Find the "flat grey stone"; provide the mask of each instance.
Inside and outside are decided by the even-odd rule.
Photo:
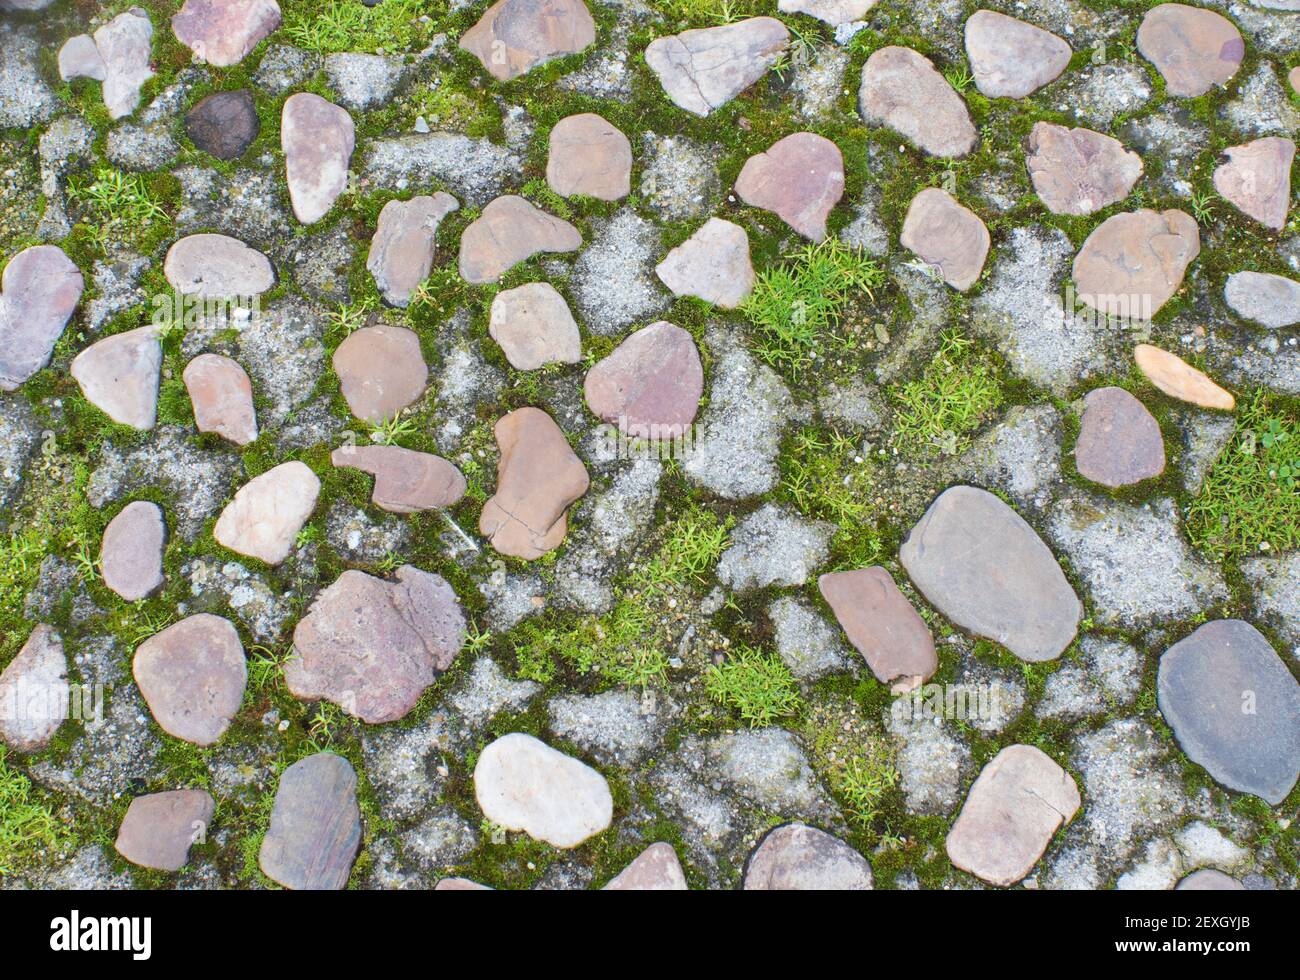
[[[136,797],[131,802],[119,828],[115,849],[127,860],[141,867],[170,872],[179,871],[187,862],[192,844],[205,841],[216,803],[209,793],[199,788],[163,792]]]
[[[845,891],[868,890],[873,889],[873,876],[870,864],[864,857],[839,838],[801,823],[791,823],[775,828],[764,837],[747,861],[743,886],[745,890],[809,890]]]
[[[1251,271],[1242,271],[1229,275],[1225,286],[1224,297],[1228,305],[1241,316],[1271,329],[1276,329],[1300,323],[1300,283],[1293,279],[1278,275]]]
[[[167,534],[163,511],[157,504],[146,501],[134,501],[121,510],[108,524],[103,534],[100,557],[101,571],[105,585],[127,601],[137,601],[151,594],[163,585],[163,553]]]
[[[356,797],[357,776],[348,761],[332,753],[319,753],[296,762],[281,774],[268,828],[259,853],[259,866],[268,877],[291,890],[340,890],[345,887],[360,845],[361,833],[360,813]]]
[[[0,741],[21,752],[36,752],[46,747],[68,715],[71,690],[67,678],[67,663],[61,638],[49,625],[39,624],[32,631],[21,650],[0,674]]]

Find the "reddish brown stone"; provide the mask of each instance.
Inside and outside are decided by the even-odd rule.
[[[212,432],[237,445],[245,445],[256,440],[258,433],[251,381],[242,367],[232,359],[221,355],[207,353],[194,358],[186,367],[182,376],[190,397],[197,429],[201,432]]]
[[[909,689],[932,677],[937,667],[937,655],[930,630],[884,568],[874,566],[869,568],[823,575],[819,578],[819,589],[852,643],[864,657],[876,678],[885,684],[902,678]]]
[[[1113,137],[1082,128],[1071,128],[1038,121],[1031,132],[1027,145],[1026,165],[1036,192],[1049,210],[1057,214],[1085,215],[1093,213],[1124,199],[1143,174],[1143,164],[1139,155],[1127,149]]]
[[[1175,96],[1193,97],[1203,95],[1216,85],[1223,85],[1236,73],[1244,57],[1245,45],[1241,35],[1230,21],[1213,11],[1176,3],[1165,3],[1149,10],[1140,25],[1136,39],[1139,52],[1154,64],[1165,80],[1168,93]]]
[[[579,248],[582,243],[581,235],[573,225],[540,210],[522,197],[507,195],[495,199],[484,208],[481,216],[468,226],[461,235],[459,265],[460,274],[466,281],[476,284],[494,282],[515,265],[541,252],[566,252]]]
[[[428,372],[417,335],[406,328],[379,325],[359,329],[349,335],[335,351],[332,363],[339,378],[342,393],[354,415],[368,422],[377,423],[390,419],[419,399],[427,386]]]
[[[247,669],[243,648],[236,631],[229,621],[214,615],[201,613],[182,620],[147,639],[136,650],[133,661],[133,672],[136,682],[156,721],[169,734],[200,746],[208,746],[218,741],[239,709],[247,679]]]
[[[187,863],[191,845],[206,840],[216,803],[205,790],[191,789],[162,792],[133,798],[120,827],[114,847],[126,860],[141,867],[170,872],[178,871]]]
[[[656,440],[681,438],[695,418],[703,390],[703,371],[697,347],[688,331],[665,321],[659,321],[633,333],[608,356],[590,369],[583,384],[586,401],[591,411],[607,422],[618,424],[621,431],[636,438]]]
[[[1240,146],[1231,147],[1225,150],[1226,161],[1216,168],[1213,177],[1214,187],[1224,198],[1248,216],[1276,232],[1285,226],[1290,200],[1290,178],[1296,147],[1292,140],[1280,137],[1265,137]]]
[[[1130,485],[1161,475],[1165,466],[1165,452],[1159,425],[1149,411],[1131,394],[1118,386],[1092,390],[1087,396],[1075,453],[1077,469],[1085,478],[1112,488]]]
[[[564,118],[551,129],[546,174],[550,188],[562,196],[584,195],[607,201],[619,200],[630,193],[630,177],[633,160],[630,142],[622,132],[599,115],[592,113],[583,113]]]
[[[825,238],[827,217],[844,193],[844,167],[842,154],[836,144],[821,136],[806,131],[787,136],[773,144],[768,150],[750,157],[742,168],[735,186],[738,195],[748,204],[773,212],[798,233],[815,241]]]
[[[331,460],[334,466],[354,468],[372,474],[375,478],[371,500],[376,506],[394,513],[410,513],[453,506],[462,499],[466,491],[466,479],[455,465],[438,456],[394,446],[373,445],[369,446],[346,446],[332,451]]]

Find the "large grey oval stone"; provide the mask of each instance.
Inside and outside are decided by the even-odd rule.
[[[1160,661],[1157,680],[1158,706],[1186,755],[1227,788],[1256,795],[1276,806],[1287,796],[1300,774],[1300,686],[1262,634],[1245,621],[1232,619],[1211,621],[1168,649]]]
[[[111,520],[105,529],[101,545],[101,571],[105,585],[127,601],[137,601],[151,594],[163,585],[163,552],[166,541],[166,525],[162,509],[157,504],[147,501],[135,501],[130,503]]]
[[[1224,294],[1227,304],[1239,315],[1273,329],[1290,326],[1300,322],[1300,282],[1280,275],[1250,271],[1240,271],[1229,276],[1225,286]]]
[[[340,890],[345,887],[360,845],[361,823],[356,794],[357,778],[352,766],[342,757],[329,753],[318,753],[293,764],[281,775],[270,819],[270,824],[259,853],[259,865],[266,875],[283,886],[295,890]]]
[[[1050,550],[1027,523],[999,498],[984,490],[968,486],[955,486],[942,493],[911,531],[900,549],[900,560],[911,578],[928,600],[957,625],[997,642],[1025,661],[1035,662],[1055,659],[1072,643],[1083,608]]]
[[[873,874],[869,862],[855,850],[837,837],[801,823],[793,823],[775,828],[766,835],[748,859],[743,884],[744,890],[868,890],[873,888]]]

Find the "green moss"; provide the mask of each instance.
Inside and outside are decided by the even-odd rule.
[[[48,852],[66,849],[73,839],[70,832],[24,775],[8,764],[6,747],[0,743],[0,877],[16,873],[48,856]]]
[[[889,393],[896,406],[894,444],[900,451],[910,454],[954,454],[967,444],[966,436],[988,419],[1004,400],[1000,378],[991,357],[975,348],[972,342],[955,331],[947,331],[942,337],[940,346],[918,379],[893,386]]]

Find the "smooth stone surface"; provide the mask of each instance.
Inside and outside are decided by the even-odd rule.
[[[743,890],[822,890],[845,891],[868,890],[873,888],[873,874],[869,862],[859,853],[839,838],[804,824],[794,823],[780,826],[768,832],[748,858],[743,879]]]
[[[569,445],[563,433],[548,414],[538,408],[526,407],[509,413],[495,424],[494,434],[501,453],[496,491],[483,507],[479,527],[498,553],[530,560],[538,558],[562,544],[567,530],[567,508],[587,491],[590,481],[585,467]]]
[[[460,241],[459,270],[464,280],[476,284],[494,282],[515,265],[539,253],[568,252],[582,246],[582,237],[574,226],[537,208],[524,198],[514,195],[506,195],[495,199],[484,208],[480,216],[464,230]]]
[[[1187,268],[1200,252],[1200,232],[1195,220],[1180,210],[1158,211],[1144,209],[1112,216],[1095,229],[1085,240],[1073,262],[1072,273],[1080,300],[1100,312],[1131,319],[1150,319],[1181,287]]]
[[[738,196],[748,204],[773,212],[800,234],[815,241],[825,238],[827,217],[844,193],[844,164],[840,149],[831,141],[814,133],[799,132],[777,141],[768,150],[750,157],[743,166],[735,185]]]
[[[418,196],[406,201],[394,200],[387,203],[380,212],[376,231],[371,242],[366,266],[374,278],[379,292],[389,305],[404,308],[408,306],[415,291],[429,275],[435,253],[437,229],[442,219],[460,207],[455,198],[443,192],[438,192],[431,196]]]
[[[1230,275],[1225,283],[1224,298],[1228,305],[1239,315],[1271,329],[1276,329],[1300,323],[1300,282],[1280,275],[1250,271],[1242,271]]]
[[[361,820],[356,795],[357,777],[349,761],[331,753],[318,753],[294,763],[281,774],[268,828],[259,853],[259,866],[268,877],[287,888],[294,890],[340,890],[345,887],[361,843]]]
[[[38,623],[17,655],[0,674],[0,742],[20,752],[36,752],[46,747],[68,716],[71,690],[67,677],[67,663],[61,638],[50,626]]]
[[[1203,95],[1215,86],[1225,84],[1238,70],[1245,54],[1244,41],[1234,25],[1224,17],[1210,10],[1168,2],[1152,8],[1144,17],[1136,36],[1137,50],[1154,64],[1165,80],[1168,93],[1175,96],[1192,97]]]
[[[394,417],[421,397],[428,382],[428,369],[423,357],[418,336],[407,328],[380,325],[358,329],[350,334],[337,348],[331,361],[339,379],[342,393],[354,415],[368,422],[377,423]]]
[[[657,37],[644,51],[645,62],[658,78],[668,99],[679,107],[700,117],[707,116],[764,76],[779,59],[788,45],[789,33],[783,23],[773,17],[754,17],[721,26],[688,30],[676,35]]]
[[[1158,476],[1164,471],[1166,460],[1163,440],[1158,422],[1140,401],[1127,391],[1118,387],[1103,387],[1087,393],[1075,453],[1077,470],[1085,478],[1111,488],[1127,486]]]
[[[550,283],[536,282],[500,292],[493,299],[490,311],[489,334],[501,347],[509,363],[518,370],[533,370],[552,363],[574,364],[582,359],[580,331],[563,296]]]
[[[191,400],[197,429],[201,432],[213,432],[237,445],[246,445],[256,440],[258,433],[251,381],[242,367],[232,359],[221,355],[206,353],[194,358],[184,369],[182,376]]]
[[[1060,76],[1071,60],[1073,50],[1066,41],[1046,30],[1000,13],[981,9],[972,15],[965,24],[965,46],[977,89],[987,97],[1024,98]]]
[[[102,97],[111,119],[118,119],[131,114],[139,104],[140,88],[155,74],[150,67],[153,29],[148,16],[136,7],[116,17],[95,32],[94,43],[105,65],[105,77],[102,87]]]
[[[297,220],[304,224],[314,224],[326,215],[347,186],[349,164],[355,145],[355,125],[347,111],[312,93],[301,92],[290,96],[283,105],[281,124],[281,145],[286,164],[286,176],[292,207]]]
[[[1230,411],[1235,408],[1235,398],[1200,371],[1173,354],[1151,345],[1141,344],[1134,347],[1134,356],[1137,366],[1153,385],[1171,397],[1206,408]]]
[[[978,135],[964,101],[928,59],[911,48],[889,45],[874,52],[864,64],[859,92],[859,110],[865,121],[873,125],[887,126],[930,155],[942,157],[960,157],[972,151],[978,142]]]
[[[281,26],[281,12],[277,0],[186,0],[179,12],[172,17],[171,24],[176,38],[191,50],[196,58],[216,67],[229,67],[240,63],[258,43]]]
[[[595,41],[595,23],[583,0],[497,0],[461,38],[459,46],[479,59],[485,70],[499,81],[508,81],[552,60],[582,51]]]
[[[1007,887],[1023,879],[1038,861],[1057,830],[1072,819],[1082,802],[1075,780],[1047,755],[1033,746],[1016,744],[1003,749],[982,769],[946,839],[946,849],[952,864],[996,886]]]
[[[185,118],[186,133],[197,148],[221,160],[234,160],[244,154],[260,132],[260,124],[252,92],[246,88],[234,91],[216,92],[202,99],[191,108]]]
[[[884,684],[903,678],[909,688],[930,678],[936,672],[938,661],[932,634],[912,605],[898,588],[888,571],[879,565],[867,568],[821,575],[818,581],[819,589],[853,646],[862,654],[875,677]]]
[[[1230,147],[1224,151],[1227,160],[1214,170],[1213,183],[1219,194],[1245,214],[1269,228],[1279,232],[1285,225],[1291,197],[1290,176],[1297,145],[1292,140],[1280,137],[1265,137],[1240,146]]]
[[[1232,790],[1257,795],[1275,807],[1284,800],[1300,775],[1300,686],[1261,632],[1242,620],[1229,619],[1209,622],[1169,648],[1160,660],[1157,678],[1158,705],[1188,759],[1205,768],[1216,781]]]
[[[1026,165],[1036,192],[1047,208],[1055,214],[1082,215],[1092,214],[1127,197],[1144,172],[1141,157],[1110,136],[1079,127],[1072,128],[1039,121],[1030,133],[1027,145]]]
[[[618,200],[630,194],[630,178],[633,159],[630,141],[619,129],[595,113],[581,113],[561,119],[551,130],[546,171],[547,181],[552,190],[564,197],[584,195],[607,201]]]
[[[182,238],[171,246],[164,261],[163,271],[169,283],[181,294],[214,299],[225,299],[253,297],[270,290],[275,285],[275,275],[270,262],[265,255],[234,238],[219,234],[199,234]]]
[[[332,451],[331,460],[334,466],[354,468],[371,474],[375,477],[371,500],[376,506],[394,513],[411,513],[453,506],[462,499],[466,491],[466,479],[455,465],[439,456],[394,446],[372,445],[368,446],[346,446]]]
[[[214,539],[224,547],[273,565],[283,562],[295,543],[296,537],[314,508],[320,489],[320,481],[305,463],[289,460],[247,482],[223,510],[213,529]]]
[[[200,746],[212,745],[220,739],[239,709],[247,681],[247,669],[244,651],[235,627],[226,619],[204,612],[181,620],[147,639],[136,648],[133,661],[133,677],[158,725],[170,735]]]
[[[482,891],[493,890],[490,887],[468,879],[459,877],[442,878],[434,887],[433,891],[456,890]]]
[[[191,845],[206,839],[215,808],[215,801],[209,793],[199,788],[161,792],[137,797],[132,800],[122,821],[115,844],[116,851],[128,861],[142,867],[169,872],[179,871],[187,862]]]
[[[756,279],[751,261],[747,234],[742,227],[724,219],[712,217],[684,242],[671,250],[655,268],[656,275],[677,296],[695,296],[724,309],[734,309],[743,303],[752,290]]]
[[[167,529],[162,509],[157,504],[146,501],[132,501],[108,523],[102,538],[100,560],[102,577],[105,585],[127,601],[136,601],[144,598],[160,588],[164,582],[163,567],[163,553],[167,536]]]
[[[937,270],[940,276],[952,287],[964,292],[977,281],[982,271],[991,243],[989,233],[983,221],[944,190],[937,188],[925,188],[913,198],[905,218],[900,238],[900,243]]]
[[[649,846],[622,871],[605,886],[603,890],[647,891],[670,890],[676,891],[689,890],[677,853],[670,844],[659,842]]]
[[[355,570],[345,571],[331,586],[319,594],[293,632],[294,654],[284,665],[284,677],[290,693],[303,700],[326,699],[371,725],[398,720],[407,714],[438,675],[449,668],[464,644],[467,623],[455,592],[442,577],[405,564],[396,570],[396,581],[389,581]]]
[[[861,20],[876,4],[879,0],[779,0],[778,9],[783,13],[803,13],[820,20],[834,27]]]
[[[84,290],[84,277],[78,268],[58,246],[40,245],[24,249],[9,259],[0,278],[0,390],[12,391],[48,364],[53,348],[74,312]]]
[[[998,642],[1024,661],[1035,662],[1055,659],[1069,646],[1075,635],[1083,608],[1050,550],[1027,523],[1003,501],[985,490],[967,486],[954,486],[940,495],[909,534],[900,549],[899,560],[924,596],[958,626]]]
[[[155,424],[162,355],[157,329],[151,325],[104,338],[85,349],[73,359],[69,372],[78,383],[85,398],[116,422],[142,430],[150,430]]]
[[[85,34],[70,37],[60,48],[57,59],[60,76],[65,82],[77,78],[88,78],[104,82],[107,76],[107,68],[93,38]]]
[[[1175,886],[1175,890],[1232,890],[1243,891],[1247,889],[1241,881],[1216,869],[1204,868],[1193,872],[1185,877]]]
[[[481,752],[474,770],[475,797],[486,818],[510,831],[520,831],[560,849],[573,848],[609,827],[612,817],[612,797],[606,780],[598,771],[527,734],[513,733],[494,740]]]
[[[597,363],[588,371],[584,384],[584,397],[591,411],[606,422],[617,424],[622,432],[632,437],[653,440],[681,438],[695,420],[703,390],[704,376],[698,349],[689,332],[666,321],[658,321],[633,333],[607,357]]]

